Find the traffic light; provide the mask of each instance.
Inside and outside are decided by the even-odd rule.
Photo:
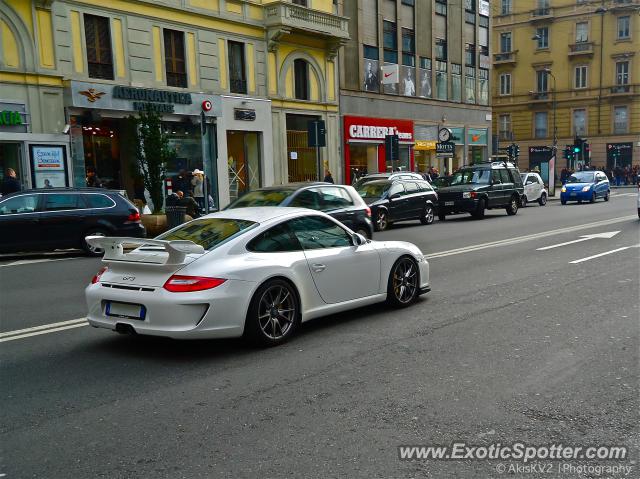
[[[582,151],[581,151],[583,162],[584,160],[585,164],[589,164],[590,158],[590,147],[589,143],[585,140],[583,140],[582,147]]]
[[[507,154],[510,160],[514,155],[514,151],[513,144],[509,144],[507,148]]]
[[[399,160],[399,139],[398,135],[385,135],[385,148],[386,162],[390,164],[393,167],[395,167],[395,162]]]
[[[514,145],[514,156],[516,159],[519,158],[520,153],[520,149],[519,145],[515,144]]]

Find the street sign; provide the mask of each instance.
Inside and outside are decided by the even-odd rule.
[[[326,129],[324,120],[314,120],[307,123],[308,129],[308,147],[326,147]]]
[[[436,154],[439,155],[445,156],[446,155],[453,155],[455,150],[455,144],[450,142],[437,142],[436,145]]]

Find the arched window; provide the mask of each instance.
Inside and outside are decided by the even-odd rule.
[[[309,100],[310,95],[309,90],[309,64],[304,59],[296,59],[294,62],[294,78],[295,98],[301,100]]]

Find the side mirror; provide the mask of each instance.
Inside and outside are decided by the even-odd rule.
[[[357,246],[363,245],[367,243],[367,239],[362,235],[358,233],[354,233],[352,237],[353,239],[354,245]]]
[[[400,194],[398,193],[396,193],[392,195],[388,198],[391,200],[394,200],[400,198]]]

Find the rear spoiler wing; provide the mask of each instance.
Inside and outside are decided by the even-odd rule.
[[[187,254],[204,254],[205,250],[202,246],[188,240],[177,240],[169,241],[153,239],[126,237],[87,236],[85,239],[88,244],[105,250],[103,262],[117,261],[156,264],[165,266],[184,264]],[[143,254],[139,252],[125,253],[123,245],[160,247],[163,248],[162,253],[168,252],[167,258],[163,254],[161,257],[148,254]]]

